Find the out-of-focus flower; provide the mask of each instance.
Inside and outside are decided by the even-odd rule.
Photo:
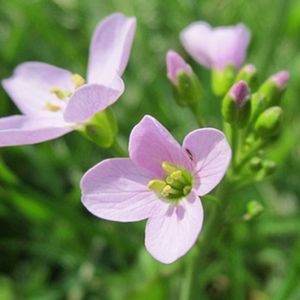
[[[104,110],[116,101],[124,91],[124,84],[121,78],[127,64],[135,31],[136,19],[117,13],[105,18],[97,27],[91,42],[87,74],[87,81],[79,75],[66,70],[40,62],[29,62],[19,65],[15,70],[13,76],[2,81],[3,87],[23,114],[0,118],[0,146],[8,146],[26,144],[32,144],[56,138],[81,127],[98,112]]]
[[[207,68],[220,70],[224,70],[227,66],[232,65],[237,69],[239,69],[243,63],[245,58],[246,52],[250,39],[250,33],[246,26],[242,24],[239,24],[235,26],[227,26],[212,28],[207,22],[194,22],[181,32],[180,37],[182,44],[190,55],[199,63]]]
[[[191,68],[184,60],[179,54],[172,50],[169,50],[166,56],[167,76],[171,82],[173,86],[173,90],[175,99],[178,104],[184,106],[189,105],[193,105],[200,101],[201,95],[201,86],[198,77],[194,73]]]
[[[195,130],[188,134],[181,147],[167,130],[156,120],[149,116],[145,116],[141,121],[131,132],[129,144],[129,158],[116,158],[103,161],[88,171],[81,180],[82,202],[89,211],[98,217],[109,220],[125,222],[137,221],[147,219],[145,235],[145,244],[147,249],[153,257],[164,263],[170,263],[182,256],[191,248],[196,241],[202,227],[203,215],[203,209],[198,196],[202,196],[210,192],[220,181],[224,175],[231,158],[231,150],[223,133],[213,128],[207,128]]]

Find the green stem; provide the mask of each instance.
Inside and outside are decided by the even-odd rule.
[[[113,154],[118,157],[127,157],[128,155],[127,151],[125,150],[124,149],[121,145],[117,139],[116,139],[112,145],[111,148],[110,148]]]
[[[230,183],[225,179],[222,185],[219,189],[218,193],[218,197],[221,201],[219,205],[215,205],[211,214],[208,220],[204,226],[204,230],[200,237],[199,242],[199,246],[196,252],[193,256],[188,262],[185,277],[182,286],[181,295],[180,300],[188,300],[199,299],[200,295],[200,291],[198,279],[199,279],[199,271],[202,267],[207,261],[207,257],[211,251],[213,247],[214,243],[214,239],[211,237],[216,237],[220,228],[220,220],[225,220],[221,217],[224,212],[229,204],[228,198],[227,196],[230,191]]]
[[[205,123],[203,119],[199,113],[198,110],[198,105],[190,105],[189,108],[193,115],[199,127],[201,128],[205,127]]]
[[[266,145],[266,142],[265,142],[261,140],[259,141],[258,141],[256,145],[254,145],[252,149],[247,153],[241,159],[238,163],[235,169],[236,172],[238,173],[251,158],[261,149]]]

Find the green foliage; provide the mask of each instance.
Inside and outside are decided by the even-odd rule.
[[[268,154],[278,165],[278,173],[267,182],[230,195],[237,206],[229,214],[225,211],[220,224],[227,223],[227,229],[217,238],[211,235],[212,251],[200,266],[196,279],[202,292],[198,299],[300,300],[300,187],[299,183],[300,161],[300,101],[300,8],[298,0],[201,0],[112,0],[108,1],[92,0],[12,0],[0,2],[0,79],[8,77],[16,65],[25,61],[43,61],[63,67],[84,75],[90,39],[94,26],[105,16],[117,10],[138,17],[137,33],[128,67],[124,77],[126,92],[113,107],[118,122],[121,142],[125,145],[132,128],[146,112],[156,117],[180,140],[190,130],[198,126],[190,111],[175,105],[171,88],[165,73],[165,54],[170,47],[184,54],[178,36],[179,32],[192,21],[203,19],[214,25],[224,25],[243,22],[252,30],[252,41],[247,61],[256,65],[261,82],[279,69],[288,69],[291,73],[290,86],[283,99],[284,118],[281,138],[273,144]],[[185,265],[193,254],[193,250],[184,258],[172,265],[162,265],[155,261],[145,252],[143,242],[143,223],[131,224],[116,223],[100,220],[87,213],[80,201],[79,179],[86,170],[103,159],[112,155],[109,149],[101,149],[81,137],[77,132],[62,138],[39,145],[0,149],[0,299],[86,300],[151,299],[178,299],[185,276]],[[185,56],[202,82],[203,98],[200,111],[210,127],[221,124],[220,104],[210,93],[210,73]],[[260,215],[246,222],[243,218],[248,202],[254,199],[265,209]],[[0,90],[0,116],[18,113],[6,94]],[[208,219],[211,209],[211,195],[203,202]]]

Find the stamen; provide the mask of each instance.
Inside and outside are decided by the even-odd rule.
[[[65,97],[65,95],[63,91],[57,88],[54,88],[50,90],[50,93],[55,94],[55,95],[58,99],[63,100]]]
[[[86,82],[84,78],[78,74],[73,74],[72,76],[72,80],[74,84],[76,89],[85,84]]]
[[[177,169],[178,168],[174,165],[166,161],[163,161],[161,167],[162,165],[162,169],[168,174],[170,174],[176,171]]]
[[[61,107],[57,105],[50,103],[52,102],[47,101],[45,105],[47,110],[54,112],[57,112],[61,110]]]
[[[155,180],[151,180],[148,184],[147,187],[151,190],[157,193],[160,193],[165,186],[167,185],[165,181],[157,179],[153,179]]]
[[[177,170],[177,171],[172,172],[170,176],[172,179],[177,180],[178,180],[182,178],[182,171],[181,170]]]
[[[65,96],[68,97],[72,96],[72,94],[71,90],[66,90],[65,92]]]
[[[162,189],[161,194],[163,197],[168,197],[170,194],[172,190],[171,186],[169,185],[167,185]]]
[[[185,186],[183,189],[183,193],[185,196],[188,195],[191,191],[191,186]]]

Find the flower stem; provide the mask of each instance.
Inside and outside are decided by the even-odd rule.
[[[116,138],[114,142],[111,147],[112,148],[110,148],[113,154],[118,157],[127,157],[128,155],[126,150],[124,150],[124,149],[121,145],[117,139]]]
[[[214,245],[214,239],[218,234],[220,220],[225,220],[221,216],[226,210],[229,203],[227,196],[230,192],[231,183],[225,179],[221,187],[219,188],[217,196],[221,200],[219,204],[214,206],[208,220],[204,226],[204,230],[199,239],[199,244],[196,253],[188,260],[187,265],[185,277],[181,287],[181,291],[180,300],[188,300],[199,299],[200,293],[199,275],[203,265],[207,262],[207,258],[212,249]]]
[[[190,105],[189,108],[193,115],[199,127],[201,128],[205,127],[205,123],[203,119],[199,113],[198,110],[198,106],[197,104],[195,105]]]

